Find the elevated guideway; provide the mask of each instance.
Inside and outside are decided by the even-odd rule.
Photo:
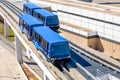
[[[54,75],[55,76],[56,77],[56,79],[64,79],[64,80],[67,80],[69,78],[65,77],[65,75],[63,76],[63,74],[57,70],[56,68],[54,68],[54,66],[51,64],[47,62],[45,65],[47,65],[47,67],[49,70],[52,70],[50,72],[52,72],[52,75]],[[14,27],[16,30],[18,30],[19,33],[19,26],[16,23],[19,23],[17,22],[18,20],[15,19],[18,19],[17,17],[16,18],[14,18],[13,14],[14,15],[14,13],[7,9],[6,7],[3,8],[3,7],[2,8],[4,11],[7,12],[8,14],[5,13],[5,15],[7,15],[7,19],[10,19],[10,21],[12,21],[11,23],[12,23],[12,25],[9,24],[10,26],[13,26],[14,25],[14,26],[18,26],[18,27]],[[25,43],[29,44],[30,47],[32,47],[32,50],[34,50],[36,54],[35,55],[37,55],[37,57],[33,57],[34,55],[32,55],[31,51],[29,50],[29,48],[27,48],[27,50],[28,52],[26,52],[30,54],[30,56],[32,56],[36,63],[36,59],[39,61],[40,59],[41,61],[44,61],[44,59],[42,60],[40,58],[42,58],[43,55],[42,56],[41,55],[39,55],[39,51],[36,51],[36,49],[34,48],[34,46],[32,46],[33,44],[33,43],[26,40],[25,36],[24,36],[24,34],[20,34],[20,36],[22,36],[22,38],[24,38],[25,41]],[[18,61],[21,63],[22,63],[22,58],[21,57],[23,56],[21,54],[18,54],[19,56],[18,56]],[[44,73],[44,79],[48,79],[50,77],[50,79],[52,79],[50,75],[46,78],[45,74],[49,74],[49,73]],[[18,45],[16,45],[16,47],[18,50],[20,50],[19,52],[21,51],[20,46],[18,47]],[[21,41],[21,37],[19,41],[19,38],[16,38],[17,43]],[[76,80],[77,78],[82,78],[84,80],[85,78],[82,77],[82,76],[78,76],[76,77]],[[26,47],[29,45],[23,44]],[[40,62],[38,62],[38,64],[40,67],[41,65],[39,65],[40,64]],[[12,18],[14,21],[11,20],[10,17],[12,17]],[[39,60],[37,59],[37,57],[39,57]],[[43,72],[43,68],[45,68],[43,67],[43,68],[41,68]],[[5,10],[4,8],[6,8]],[[19,43],[21,45],[21,43]],[[40,54],[42,54],[41,52]],[[76,72],[78,74],[78,72]],[[55,76],[56,74],[57,76]],[[17,37],[17,34],[16,37]],[[23,43],[24,41],[22,42]],[[1,14],[3,16],[3,15]],[[81,75],[79,74],[79,75]],[[9,12],[9,13],[8,13]],[[8,23],[8,22],[7,23]],[[13,29],[13,28],[12,29]],[[45,63],[45,62],[44,62]],[[75,70],[74,71],[75,71]],[[64,73],[65,74],[65,73]]]
[[[82,75],[80,75],[80,73],[76,69],[71,69],[71,73],[70,74],[72,74],[76,80],[78,78],[86,79]],[[65,77],[65,75],[61,77],[59,74],[58,76],[60,76],[60,80],[62,77]],[[55,72],[57,76],[56,70],[53,70],[53,72]],[[79,75],[79,76],[77,76],[75,77],[74,75]],[[68,77],[68,79],[71,79]],[[65,72],[63,74],[65,74]],[[69,74],[69,73],[68,74]],[[69,76],[69,75],[68,76]],[[57,78],[58,79],[58,78]]]
[[[50,63],[46,62],[46,66],[47,66],[47,68],[44,66],[45,64],[42,64],[45,63],[45,61],[43,62],[44,58],[43,60],[43,57],[38,54],[40,54],[39,51],[36,50],[32,42],[29,42],[24,34],[21,33],[19,29],[18,23],[16,23],[16,20],[18,22],[18,17],[12,12],[7,8],[2,4],[0,3],[1,6],[0,11],[1,12],[3,13],[0,13],[0,14],[4,19],[7,24],[12,28],[16,36],[15,35],[16,39],[17,43],[16,41],[16,48],[19,49],[17,50],[21,52],[21,51],[20,47],[22,46],[18,45],[22,43],[30,53],[30,54],[37,63],[42,70],[44,74],[44,80],[47,78],[51,79],[49,80],[55,80],[60,78],[56,77],[58,76],[54,77],[56,75],[53,73],[51,75],[51,73],[48,69],[53,70],[51,69],[55,69],[53,71],[55,70],[56,71],[58,70],[54,68],[53,67]],[[18,53],[20,52],[16,53],[16,54],[20,56],[17,56],[17,58],[20,64],[23,62],[22,59],[22,53]],[[58,72],[60,76],[61,74],[62,76],[62,74]],[[4,6],[4,8],[2,7]],[[12,15],[12,19],[11,17]],[[54,74],[54,76],[52,75]],[[49,75],[46,75],[47,74]]]
[[[7,42],[7,39],[4,39],[3,35],[0,35],[0,66],[1,64],[0,71],[0,80],[15,80],[13,79],[22,80],[28,80],[22,69],[16,59],[16,57],[14,53],[13,55],[14,51],[14,49],[13,51],[11,46],[8,45],[10,44],[5,42]]]
[[[70,27],[68,25],[70,24],[66,24],[66,26]],[[92,31],[88,31],[84,30],[86,32],[90,32]],[[88,33],[87,36],[89,36]],[[84,34],[83,33],[83,35],[84,35]]]
[[[44,1],[38,0],[40,1],[36,0],[38,1],[31,1],[34,2],[50,5],[48,6],[52,6],[53,13],[54,12],[58,14],[61,21],[64,22],[75,25],[79,26],[83,26],[81,27],[89,29],[93,31],[97,31],[97,35],[101,38],[104,39],[102,38],[109,40],[109,41],[111,40],[116,41],[116,45],[117,44],[119,40],[118,38],[119,38],[116,33],[119,32],[116,30],[119,30],[119,21],[118,23],[119,17],[119,8],[114,7],[102,6],[94,4],[89,4],[88,6],[86,2],[85,5],[81,3],[81,5],[79,4],[70,2],[66,0],[61,1],[49,0]],[[74,42],[78,40],[74,40],[79,38],[72,36],[67,36],[67,33],[65,32],[65,33],[61,32],[63,33],[62,35],[73,43],[79,47],[77,48],[79,48],[88,53],[89,57],[91,55],[95,57],[94,59],[105,65],[109,66],[110,68],[114,69],[119,72],[120,70],[119,71],[120,65],[119,67],[120,62],[117,61],[113,59],[109,56],[98,51],[96,51],[90,48],[82,46],[83,45],[77,45],[80,43]],[[64,29],[66,32],[67,28],[68,30],[69,28],[68,33],[70,32],[74,33],[70,35],[76,35],[77,31],[81,36],[82,34],[76,30],[72,28],[70,29],[70,25],[66,24],[64,24],[66,25],[62,24],[61,28],[62,30],[63,25],[64,25]],[[116,53],[114,52],[114,54],[118,54]],[[113,65],[114,67],[114,68],[112,67]],[[118,55],[117,57],[119,58]],[[117,53],[117,50],[116,51]],[[98,60],[99,59],[101,60]]]
[[[120,9],[115,7],[103,6],[96,4],[92,4],[86,3],[75,1],[61,0],[63,1],[47,0],[46,1],[38,0],[34,1],[30,0],[32,2],[44,4],[51,6],[53,11],[57,13],[61,22],[69,23],[67,24],[60,24],[65,26],[61,26],[61,30],[63,27],[65,31],[66,30],[69,29],[68,32],[73,32],[74,34],[78,34],[79,32],[79,35],[85,36],[91,33],[92,35],[91,34],[92,37],[94,33],[94,36],[98,35],[101,38],[105,38],[111,40],[119,41],[119,35],[115,34],[118,33],[119,33],[120,28],[119,27],[120,23],[119,22],[119,11]],[[104,59],[104,54],[100,54],[100,53],[96,51],[95,50],[96,54],[93,53],[95,55],[99,57],[101,56],[101,60],[102,59],[111,63],[115,65],[120,68],[119,62],[111,58],[109,57],[111,56],[107,56],[107,60],[105,57]],[[83,46],[78,45],[79,43],[78,41],[78,43],[71,39],[69,35],[69,37],[62,35],[67,38],[69,40],[75,44],[81,47]],[[75,30],[75,27],[70,28],[72,25],[77,26],[77,30]],[[87,47],[85,48],[86,47],[82,48],[87,50],[85,51],[89,51]],[[92,48],[90,51],[90,53],[92,53]],[[81,28],[82,26],[83,30],[82,29],[78,29],[79,28]],[[84,28],[86,29],[88,30],[84,30]],[[68,24],[73,24],[71,25]],[[120,42],[115,42],[118,43]],[[71,37],[73,37],[72,35]],[[75,37],[74,39],[76,39]],[[112,59],[112,63],[111,61]],[[81,31],[78,31],[79,30]]]

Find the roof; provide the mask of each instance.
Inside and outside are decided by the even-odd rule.
[[[51,16],[56,16],[56,14],[52,14],[54,13],[48,11],[44,9],[38,9],[34,10],[34,11],[40,14],[46,16],[44,17]]]
[[[40,7],[32,3],[25,3],[24,6],[26,6],[31,9],[37,8],[41,8]]]
[[[40,35],[42,36],[40,37],[43,37],[46,41],[50,43],[50,44],[58,42],[66,42],[68,41],[55,32],[48,27],[47,26],[43,26],[41,27],[34,27],[33,31],[34,30],[36,32]]]
[[[39,21],[34,17],[30,15],[26,14],[25,15],[21,15],[20,18],[25,21],[28,25],[34,25],[38,24],[43,25],[43,22]]]

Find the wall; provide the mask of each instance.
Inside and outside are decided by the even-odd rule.
[[[92,30],[93,31],[97,31],[99,38],[97,39],[86,39],[82,37],[78,36],[74,36],[75,38],[76,39],[72,39],[74,38],[70,39],[74,42],[78,43],[79,45],[83,45],[91,47],[98,50],[106,53],[116,58],[120,58],[120,50],[119,52],[120,46],[120,28],[120,18],[119,14],[120,14],[119,10],[116,8],[109,9],[109,7],[101,7],[98,5],[97,5],[98,7],[94,7],[94,6],[89,4],[89,6],[88,7],[84,7],[80,5],[82,7],[78,7],[69,5],[54,3],[54,0],[53,1],[42,1],[40,0],[40,3],[43,4],[51,6],[53,11],[57,12],[58,15],[60,20],[75,25]],[[65,36],[67,38],[73,34],[65,34],[62,36]],[[97,9],[89,9],[93,7]],[[63,33],[65,33],[64,31]]]

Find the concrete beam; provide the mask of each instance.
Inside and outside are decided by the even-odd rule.
[[[45,73],[44,74],[44,80],[48,80],[47,79],[46,77],[47,77]]]
[[[7,22],[6,23],[6,19],[4,19],[4,34],[6,37],[9,36],[9,26]]]
[[[28,49],[27,48],[26,56],[30,59],[32,59],[30,50]]]
[[[18,37],[15,35],[15,53],[17,56],[17,60],[21,65],[23,63],[22,54],[22,45]]]

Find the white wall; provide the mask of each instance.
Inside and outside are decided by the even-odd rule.
[[[120,36],[117,34],[120,34],[120,26],[116,26],[118,25],[103,22],[89,19],[88,18],[84,18],[79,16],[69,14],[61,12],[58,11],[57,13],[59,17],[60,20],[63,21],[76,25],[78,25],[78,26],[93,30],[93,31],[97,31],[100,36],[110,39],[120,42]],[[80,15],[89,17],[98,19],[107,21],[112,22],[119,24],[120,24],[120,16],[116,16],[109,13],[109,14],[101,12],[95,11],[90,10],[81,8],[73,7],[65,5],[47,2],[48,1],[40,1],[41,4],[46,4],[44,5],[52,6],[52,9],[56,11],[57,10],[65,11],[67,12],[74,13]]]

